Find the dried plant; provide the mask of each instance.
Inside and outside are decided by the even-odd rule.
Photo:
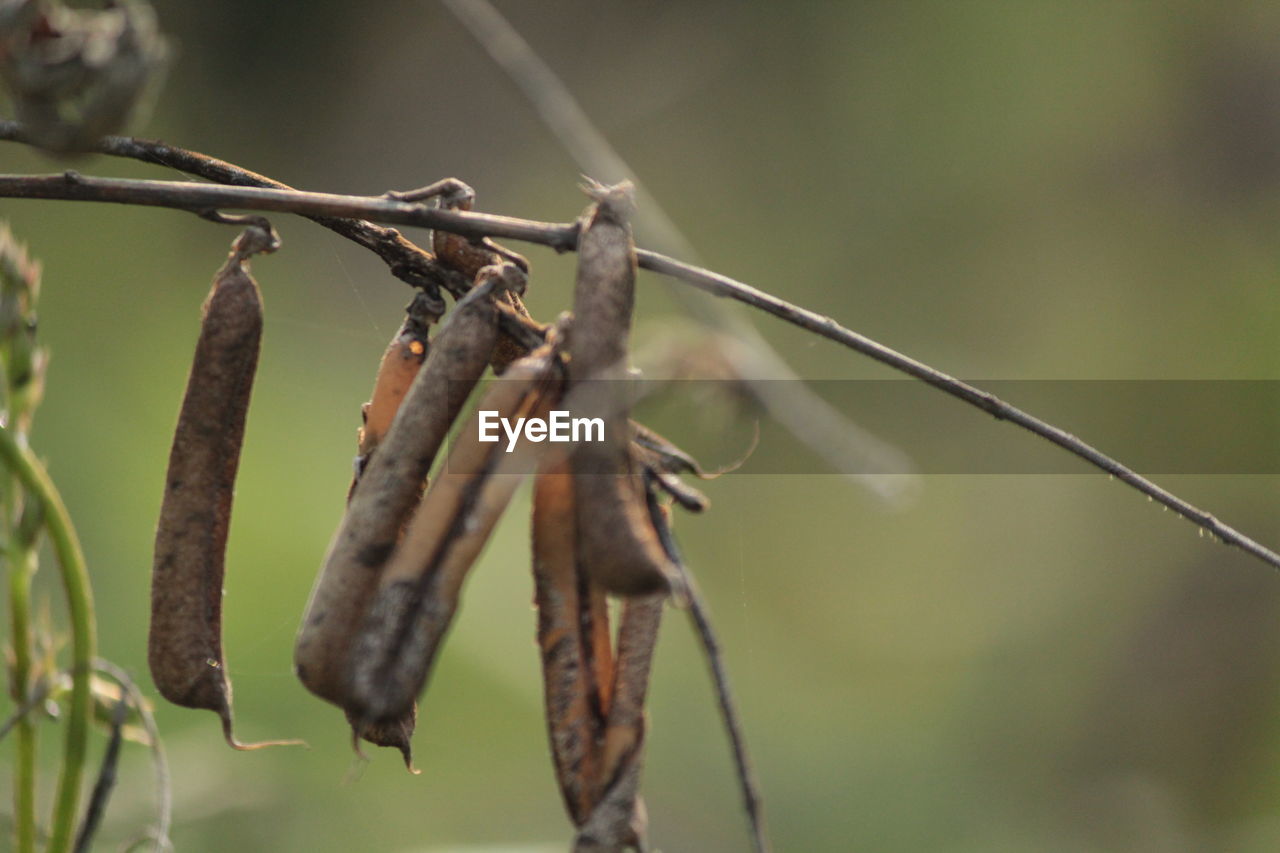
[[[62,155],[88,150],[180,170],[213,183],[99,178],[78,174],[0,175],[0,196],[164,206],[247,227],[214,279],[174,437],[156,540],[149,657],[153,682],[166,700],[219,714],[227,744],[246,750],[232,735],[231,691],[222,650],[221,599],[232,498],[263,323],[261,295],[247,268],[248,257],[279,245],[265,219],[223,213],[233,209],[302,215],[374,252],[415,295],[383,356],[363,416],[348,503],[306,605],[294,652],[296,673],[307,690],[344,711],[358,752],[359,739],[400,750],[410,770],[417,705],[462,599],[463,585],[525,474],[533,474],[532,559],[547,727],[555,774],[579,851],[648,850],[646,811],[641,793],[649,677],[665,605],[688,610],[707,659],[732,750],[754,848],[768,850],[762,803],[707,606],[680,555],[672,530],[671,504],[701,512],[707,500],[680,477],[704,473],[688,454],[631,419],[630,334],[638,268],[653,270],[706,293],[738,301],[860,353],[1056,444],[1267,564],[1280,567],[1279,555],[1063,430],[818,314],[743,283],[634,245],[632,215],[654,215],[668,245],[684,245],[652,198],[629,182],[587,185],[591,205],[570,223],[542,222],[476,212],[474,191],[455,177],[408,191],[361,197],[300,191],[235,165],[163,143],[110,135],[133,113],[167,54],[148,8],[133,1],[92,13],[23,0],[0,7],[0,71],[21,121],[0,121],[0,137]],[[34,716],[47,701],[64,701],[67,742],[46,849],[87,849],[109,801],[123,742],[133,733],[154,749],[161,806],[156,829],[146,837],[160,850],[168,844],[167,770],[147,704],[125,673],[95,659],[94,616],[83,557],[58,494],[26,442],[32,416],[42,394],[46,356],[34,338],[39,269],[0,231],[0,349],[5,410],[0,435],[0,495],[11,621],[10,691],[18,710],[2,731],[15,731],[15,849],[27,853],[37,846]],[[704,340],[721,372],[829,460],[861,459],[884,473],[905,470],[901,460],[798,387],[781,393],[751,377],[792,375],[757,333],[706,301],[689,310],[712,329]],[[628,170],[553,75],[484,0],[448,0],[448,5],[521,85],[587,171],[603,177]],[[522,240],[578,253],[573,309],[550,324],[535,321],[520,298],[536,277],[527,261],[494,240]],[[557,449],[528,440],[511,454],[479,437],[482,410],[513,420],[545,417],[559,406],[604,423],[602,440]],[[71,664],[60,669],[51,635],[33,625],[30,585],[41,532],[52,541],[71,615]],[[96,709],[108,730],[103,763],[83,817],[79,803],[89,723]],[[392,225],[432,228],[431,252],[403,237]],[[465,423],[437,474],[427,479],[452,427]],[[471,418],[462,418],[468,399],[490,373]],[[870,477],[867,485],[887,495],[886,480]],[[621,600],[613,630],[608,597]]]

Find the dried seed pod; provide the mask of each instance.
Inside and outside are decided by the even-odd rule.
[[[529,350],[517,341],[505,334],[500,336],[496,345],[491,363],[496,374],[502,375],[513,362],[528,354]],[[507,307],[530,325],[537,327],[541,326],[532,317],[518,294],[513,290],[506,294]]]
[[[419,501],[423,483],[437,452],[469,394],[490,361],[497,333],[493,293],[514,281],[509,267],[496,268],[456,307],[434,341],[428,359],[413,382],[379,448],[360,477],[311,594],[295,646],[295,670],[310,692],[351,711],[346,670],[352,640],[362,621],[382,569],[395,546],[407,517]],[[407,706],[395,720],[409,712]]]
[[[514,470],[529,463],[525,453],[506,454],[498,443],[480,442],[478,412],[457,438],[444,469],[429,488],[383,572],[376,592],[350,655],[350,694],[363,723],[374,724],[399,717],[413,702],[427,680],[437,650],[455,612],[462,583],[521,479]],[[544,417],[562,390],[559,344],[554,335],[548,344],[512,365],[505,378],[489,390],[478,409],[497,412],[501,418]]]
[[[524,257],[496,243],[489,238],[475,239],[439,230],[432,232],[432,246],[439,260],[470,278],[475,278],[484,267],[508,262],[512,263],[525,273],[529,270],[528,262]],[[472,211],[476,193],[470,186],[455,178],[446,178],[425,187],[407,192],[395,192],[387,194],[395,199],[419,201],[429,198],[438,198],[441,206],[449,210]]]
[[[528,263],[523,257],[487,239],[477,242],[457,234],[437,230],[432,233],[433,249],[440,261],[467,276],[474,278],[486,266],[508,262],[512,263],[524,272],[528,273]],[[410,198],[420,198],[424,196],[439,196],[442,206],[452,210],[470,211],[474,205],[475,192],[464,183],[455,179],[446,179],[420,191],[398,196]],[[495,349],[492,363],[496,374],[502,374],[512,362],[528,354],[519,344],[505,336],[501,336]],[[514,311],[528,321],[534,322],[520,298],[522,290],[508,290],[502,298]]]
[[[684,469],[685,459],[697,466],[693,459],[667,442],[667,446],[680,456],[672,456],[665,452],[665,448],[656,448],[641,437],[640,430],[645,429],[633,422],[633,429],[637,432],[631,443],[631,449],[636,465],[643,471],[643,477],[671,496],[685,509],[692,512],[703,512],[709,505],[709,500],[702,492],[685,483],[675,471],[688,469]],[[646,430],[651,437],[657,435]]]
[[[352,482],[348,492],[348,503],[373,453],[381,443],[413,382],[427,356],[428,348],[428,328],[439,319],[426,295],[420,292],[406,309],[406,318],[389,344],[380,362],[370,400],[361,407],[363,425],[358,433],[358,447]],[[407,769],[414,773],[420,772],[413,767],[411,739],[416,723],[416,707],[403,718],[380,726],[366,728],[363,739],[377,746],[394,748],[400,751]]]
[[[629,448],[632,437],[625,383],[627,348],[634,298],[636,259],[628,218],[634,205],[632,185],[625,183],[612,187],[592,186],[587,189],[594,200],[578,244],[579,260],[574,302],[575,323],[570,342],[570,374],[577,415],[604,419],[604,442],[579,444],[571,456],[575,482],[579,560],[607,590],[624,595],[638,595],[671,589],[679,577],[666,556],[646,515],[642,482]]]
[[[405,320],[389,344],[380,362],[370,400],[361,407],[362,425],[358,433],[358,453],[352,491],[370,456],[383,439],[413,381],[427,357],[429,324],[436,319],[431,315],[423,316],[414,310],[417,300],[409,306]]]
[[[578,829],[571,848],[574,853],[615,853],[626,850],[649,850],[645,841],[648,821],[646,808],[638,793],[642,764],[637,753],[637,760],[626,765],[622,773],[605,792],[587,819]]]
[[[581,826],[591,814],[600,793],[604,731],[613,688],[613,663],[608,610],[603,589],[583,572],[576,557],[573,478],[565,461],[556,459],[543,467],[535,482],[533,504],[533,570],[538,621],[538,641],[543,665],[544,695],[549,739],[558,784],[574,826]]]
[[[609,785],[618,777],[624,765],[635,760],[643,740],[645,728],[644,707],[652,658],[664,605],[664,595],[630,597],[624,601],[619,627],[614,688],[605,733],[602,768],[604,778]]]
[[[574,851],[614,851],[632,848],[645,849],[646,813],[639,791],[646,723],[644,707],[652,658],[666,596],[660,594],[625,598],[619,625],[613,689],[601,746],[599,773],[592,810],[580,826],[574,842]]]
[[[644,706],[652,658],[665,600],[665,593],[624,599],[616,656],[612,653],[603,590],[581,558],[582,533],[575,509],[577,482],[563,460],[546,463],[534,487],[534,575],[548,728],[556,773],[570,816],[578,830],[574,851],[619,850],[642,845],[647,823],[639,791],[645,729]]]
[[[276,249],[276,235],[252,226],[235,241],[229,258],[215,276],[211,292],[204,303],[201,330],[172,446],[156,540],[151,592],[151,615],[148,652],[151,675],[162,696],[183,707],[212,710],[220,716],[226,741],[236,749],[250,749],[288,741],[241,745],[232,734],[231,688],[227,678],[221,639],[221,614],[225,554],[234,486],[262,332],[262,308],[259,290],[245,263],[252,254]]]
[[[474,278],[481,268],[501,262],[501,258],[490,247],[473,242],[470,238],[438,230],[433,233],[433,249],[440,260],[470,278]],[[472,207],[470,199],[445,204],[450,209],[469,211]]]
[[[362,725],[350,711],[344,713],[353,733],[359,739],[353,739],[353,747],[357,754],[363,757],[357,742],[361,739],[377,746],[397,749],[401,753],[406,767],[411,773],[418,775],[421,771],[413,766],[411,739],[416,726],[417,709],[415,704],[407,713],[400,718],[373,725]]]
[[[656,467],[671,473],[689,473],[701,479],[713,479],[715,475],[707,473],[701,466],[699,462],[668,439],[640,423],[631,421],[632,439],[634,445],[652,455]]]

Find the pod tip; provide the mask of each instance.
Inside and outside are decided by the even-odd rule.
[[[300,739],[281,739],[247,743],[243,743],[237,740],[233,733],[230,709],[218,712],[221,719],[224,738],[227,744],[234,749],[240,751],[252,751],[263,748],[279,746],[301,746],[310,750],[309,743]]]
[[[581,189],[596,204],[596,214],[608,221],[624,226],[634,213],[636,204],[634,185],[626,180],[614,185],[605,185],[585,175]]]

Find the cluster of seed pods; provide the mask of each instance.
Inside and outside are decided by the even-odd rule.
[[[499,331],[502,312],[521,314],[528,269],[522,258],[490,244],[437,233],[436,257],[474,282],[434,334],[429,300],[415,300],[382,359],[364,415],[348,503],[308,600],[294,650],[295,671],[306,689],[344,711],[357,749],[360,740],[400,749],[410,770],[416,705],[458,607],[463,584],[525,472],[535,472],[532,535],[537,634],[543,665],[546,717],[555,774],[575,830],[574,850],[644,849],[646,818],[639,792],[650,665],[665,601],[684,594],[683,572],[671,547],[664,490],[690,509],[701,509],[706,502],[676,476],[697,466],[664,439],[630,421],[625,383],[636,269],[629,219],[634,202],[630,185],[587,187],[592,202],[581,222],[573,312],[538,330],[543,343],[524,347]],[[216,711],[233,746],[230,688],[221,649],[220,604],[231,497],[262,328],[261,299],[245,265],[250,254],[275,248],[274,236],[251,227],[215,278],[174,440],[157,538],[152,584],[151,670],[161,694],[179,705]],[[558,406],[605,423],[602,440],[566,446],[522,442],[515,454],[480,438],[479,411],[507,418],[542,417]],[[435,460],[477,386],[490,370],[495,374],[439,467]],[[617,630],[610,629],[609,595],[621,598]],[[444,203],[468,208],[470,195],[454,193]]]

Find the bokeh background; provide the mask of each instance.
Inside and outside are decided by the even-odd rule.
[[[711,266],[806,305],[955,374],[981,379],[1279,379],[1280,7],[1273,3],[727,3],[640,4],[554,0],[499,5],[571,88]],[[1276,850],[1280,837],[1280,577],[1083,467],[1077,476],[925,476],[915,503],[893,509],[838,476],[729,476],[705,485],[714,506],[703,518],[680,518],[679,535],[716,614],[779,851]],[[528,562],[526,493],[516,501],[480,562],[420,710],[416,778],[384,751],[355,780],[341,713],[306,694],[289,671],[292,639],[319,560],[342,511],[359,415],[378,358],[411,294],[374,259],[312,223],[278,217],[284,250],[254,263],[269,319],[239,484],[228,563],[225,634],[242,738],[305,737],[313,748],[231,753],[208,713],[157,706],[174,775],[176,848],[184,850],[396,851],[563,849],[569,837],[545,747]],[[150,118],[134,131],[208,152],[305,188],[370,194],[456,175],[476,186],[481,210],[566,221],[583,207],[576,166],[475,43],[433,2],[156,2],[179,51]],[[234,232],[173,211],[0,199],[0,213],[46,265],[40,331],[54,358],[34,437],[80,526],[97,596],[101,651],[149,685],[144,653],[151,544],[170,438],[205,292]],[[703,664],[684,617],[671,613],[655,663],[645,787],[655,845],[666,851],[744,849],[744,822]],[[1179,476],[1165,484],[1271,545],[1280,542],[1278,478]],[[763,317],[758,327],[808,379],[887,378],[887,370]],[[129,749],[100,847],[110,849],[149,819],[151,782],[143,750]],[[573,259],[532,247],[531,310],[546,320],[570,304]],[[637,340],[690,330],[656,278],[642,276]],[[6,144],[3,172],[49,172],[66,166]],[[75,166],[94,175],[175,176],[101,157]],[[714,423],[693,421],[671,437],[714,448]],[[1129,427],[1138,440],[1163,426],[1137,410]],[[990,423],[991,446],[1010,440],[1011,427]]]

